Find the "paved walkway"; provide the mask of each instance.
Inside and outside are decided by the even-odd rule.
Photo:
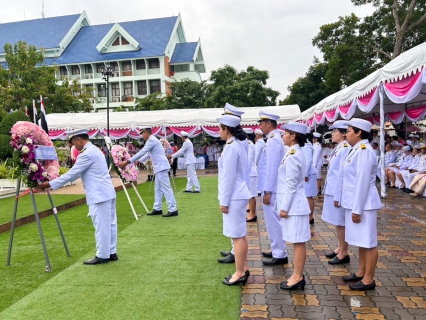
[[[315,221],[311,239],[307,244],[307,259],[304,273],[307,283],[304,290],[284,291],[279,289],[279,284],[292,274],[293,246],[288,244],[290,263],[284,267],[262,267],[260,252],[269,248],[269,243],[259,197],[258,200],[258,222],[248,224],[250,278],[243,290],[241,310],[241,319],[272,319],[276,320],[293,319],[426,319],[426,218],[425,213],[426,197],[414,198],[396,189],[390,189],[378,219],[379,260],[375,274],[376,290],[362,292],[350,290],[341,277],[356,271],[358,266],[358,248],[350,246],[350,264],[331,266],[324,254],[336,248],[337,241],[335,228],[321,221],[323,197],[316,198]]]

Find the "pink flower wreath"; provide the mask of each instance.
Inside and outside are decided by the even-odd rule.
[[[11,145],[14,149],[14,156],[18,158],[20,167],[19,178],[29,187],[36,187],[40,182],[53,180],[59,176],[59,162],[56,160],[36,160],[35,150],[38,145],[45,146],[53,146],[52,142],[44,130],[35,124],[24,121],[19,121],[11,128]]]
[[[137,167],[133,164],[127,166],[123,169],[122,169],[118,166],[123,162],[129,160],[131,157],[127,149],[119,145],[114,145],[111,149],[111,156],[114,164],[118,170],[118,172],[122,179],[129,182],[134,181],[136,181],[138,176],[138,171]]]

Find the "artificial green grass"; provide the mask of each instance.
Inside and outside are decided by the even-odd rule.
[[[12,219],[14,207],[15,197],[10,197],[8,198],[0,199],[0,225],[11,221]],[[34,214],[34,212],[30,196],[29,195],[19,198],[18,204],[17,219]],[[79,194],[71,195],[63,195],[53,194],[52,197],[55,207],[79,199],[84,198],[84,195]],[[37,194],[35,195],[38,211],[40,212],[52,208],[47,194]]]
[[[53,271],[44,274],[44,261],[36,226],[32,224],[21,227],[16,230],[11,266],[0,265],[3,286],[0,292],[0,319],[88,319],[100,317],[111,319],[238,319],[242,288],[225,286],[221,282],[224,276],[233,272],[235,266],[217,264],[218,251],[229,248],[229,240],[222,235],[222,218],[218,209],[217,192],[217,178],[200,178],[202,194],[176,193],[179,217],[167,218],[142,216],[139,221],[135,221],[123,192],[118,192],[117,205],[119,229],[118,240],[119,261],[97,266],[84,266],[81,261],[94,256],[94,238],[90,218],[85,217],[88,211],[85,205],[59,214],[72,256],[67,259],[53,216],[42,220]],[[138,187],[149,209],[152,209],[153,193],[146,194],[150,184],[143,184]],[[0,260],[6,261],[8,234],[2,234],[0,240]],[[187,180],[178,177],[175,181],[179,190],[183,190]],[[139,213],[143,211],[139,200],[133,195],[134,203]],[[162,211],[168,211],[164,203]]]

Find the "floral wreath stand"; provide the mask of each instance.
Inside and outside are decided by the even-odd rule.
[[[9,266],[11,257],[14,235],[15,227],[15,223],[17,215],[18,204],[19,198],[28,194],[30,195],[37,224],[45,260],[46,264],[45,271],[47,272],[51,272],[51,267],[49,257],[47,251],[43,233],[40,221],[39,213],[35,199],[34,194],[40,192],[36,190],[38,189],[29,188],[20,195],[21,179],[18,179],[17,181],[15,201],[14,206],[14,210],[12,219],[8,252],[6,265]],[[62,240],[67,256],[69,257],[71,256],[66,241],[57,212],[57,208],[55,206],[51,195],[49,191],[47,191],[48,196],[55,218]]]
[[[120,181],[127,198],[130,206],[134,215],[135,219],[138,220],[138,217],[142,216],[142,214],[137,214],[133,205],[133,203],[125,186],[125,181],[120,173],[120,172],[114,161],[112,161],[109,170],[114,167],[115,168],[119,175]],[[133,189],[138,197],[147,213],[149,213],[149,211],[143,200],[136,187],[133,181],[127,181],[127,183],[130,183],[133,188]],[[111,150],[112,152],[112,143],[111,139],[107,136],[105,136],[104,139],[106,143],[109,153],[112,159],[113,157]]]

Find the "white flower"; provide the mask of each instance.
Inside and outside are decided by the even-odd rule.
[[[119,158],[123,158],[123,154],[122,153],[118,153],[117,155]]]
[[[39,169],[38,168],[37,164],[33,163],[32,162],[29,166],[29,169],[34,172],[35,172]]]
[[[27,146],[23,146],[21,150],[21,151],[23,154],[27,154],[30,150]]]
[[[42,173],[43,177],[47,178],[46,177],[48,176],[48,172],[44,172]]]
[[[27,138],[26,141],[27,144],[32,144],[33,142],[34,141],[30,138]]]

